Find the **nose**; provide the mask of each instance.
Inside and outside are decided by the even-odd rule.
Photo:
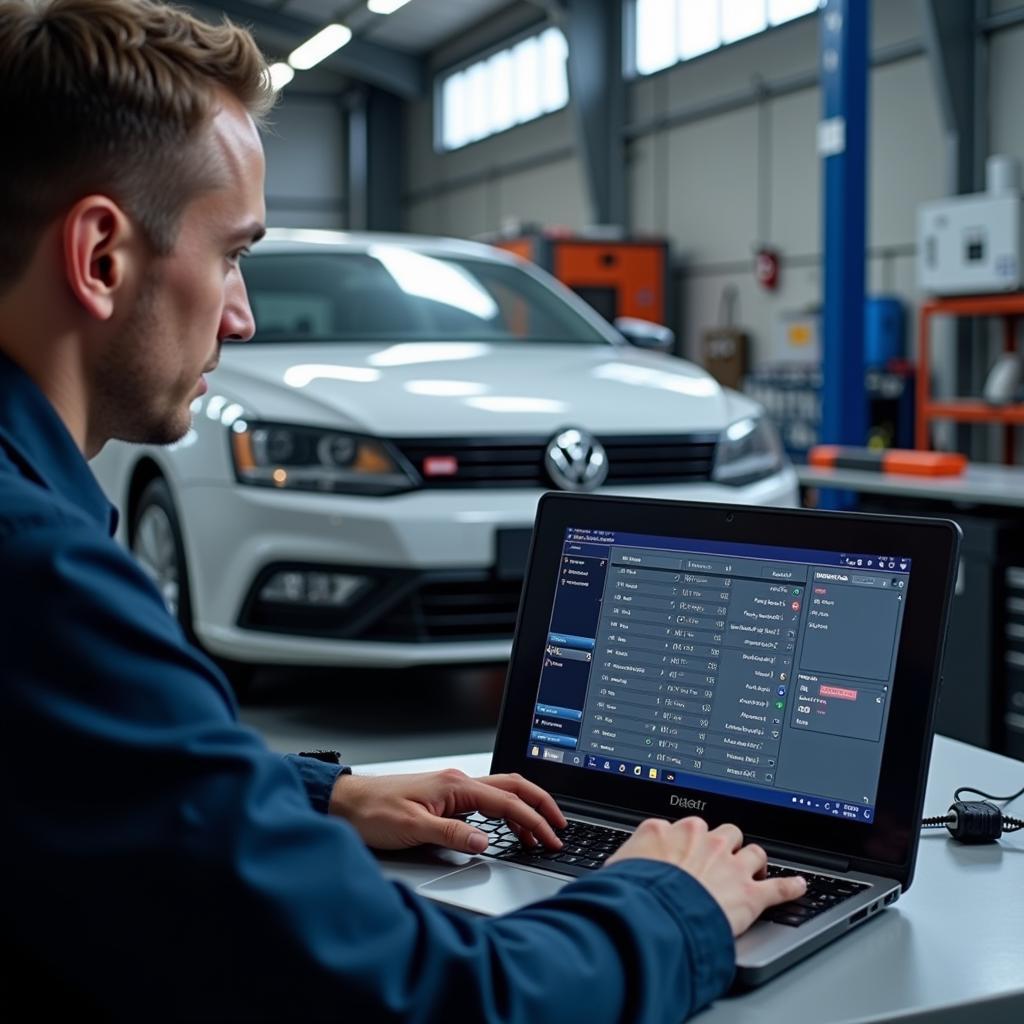
[[[224,306],[217,341],[247,341],[252,338],[255,332],[255,322],[241,270],[235,267],[227,283]]]

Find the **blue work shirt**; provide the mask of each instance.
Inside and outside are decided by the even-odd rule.
[[[0,623],[4,896],[1,914],[9,953],[41,970],[35,1004],[58,991],[71,993],[105,1018],[150,1019],[547,1022],[679,1021],[723,992],[733,976],[733,943],[725,916],[700,884],[673,866],[644,859],[621,863],[566,886],[554,897],[498,919],[473,918],[431,903],[386,877],[352,826],[324,813],[339,768],[301,757],[280,758],[238,720],[233,694],[217,667],[187,642],[151,581],[113,537],[116,516],[58,415],[30,378],[0,354]]]

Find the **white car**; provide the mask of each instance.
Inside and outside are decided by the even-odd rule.
[[[205,649],[225,663],[399,666],[505,659],[509,652],[530,530],[539,496],[550,488],[759,504],[796,504],[796,477],[760,407],[684,360],[639,347],[671,333],[639,322],[621,323],[634,345],[561,284],[517,257],[484,245],[424,237],[272,230],[244,265],[258,330],[251,343],[225,345],[208,393],[193,404],[193,429],[169,448],[110,444],[92,463],[105,492],[122,510],[121,536],[155,578],[170,608]]]

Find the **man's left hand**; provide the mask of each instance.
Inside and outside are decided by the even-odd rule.
[[[479,853],[487,847],[488,835],[457,817],[477,810],[487,817],[505,819],[526,847],[540,843],[555,850],[563,846],[552,828],[563,828],[567,822],[549,793],[515,773],[473,779],[454,768],[439,772],[382,776],[339,775],[330,798],[329,812],[349,820],[369,846],[379,849],[397,849],[430,843],[469,853]]]

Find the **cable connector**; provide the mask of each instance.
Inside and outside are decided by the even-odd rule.
[[[1001,809],[989,801],[998,800],[1007,803],[1024,795],[1024,788],[1008,796],[998,796],[969,787],[959,787],[954,794],[954,801],[946,815],[923,819],[921,825],[922,829],[946,827],[954,839],[966,844],[977,844],[997,841],[1003,834],[1024,830],[1024,820],[1006,816]],[[972,793],[989,799],[977,801],[965,801],[960,799],[961,793]]]
[[[950,806],[946,825],[952,837],[965,844],[976,844],[996,841],[1003,833],[1003,817],[1000,809],[988,801],[957,801]]]

